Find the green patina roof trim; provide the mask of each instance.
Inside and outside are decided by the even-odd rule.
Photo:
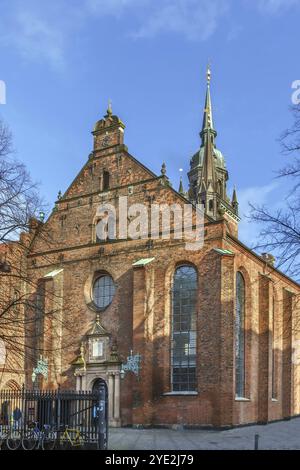
[[[52,278],[54,277],[63,271],[62,267],[61,269],[57,269],[50,272],[45,275],[44,278]]]
[[[155,258],[153,257],[151,258],[147,258],[141,259],[135,262],[132,266],[136,267],[137,266],[144,266],[152,262]]]
[[[215,251],[220,254],[225,255],[234,255],[234,253],[229,250],[226,249],[214,248],[214,252]]]

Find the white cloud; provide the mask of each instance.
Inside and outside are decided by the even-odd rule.
[[[73,0],[71,9],[68,0],[62,0],[41,5],[37,0],[28,0],[25,8],[22,0],[15,0],[15,2],[7,2],[8,7],[3,9],[0,19],[0,45],[13,46],[26,59],[38,61],[47,61],[53,68],[62,68],[67,58],[67,51],[75,34],[78,34],[81,28],[89,26],[89,22],[98,17],[99,23],[99,30],[101,30],[101,20],[109,16],[117,20],[122,20],[122,29],[129,36],[136,39],[151,38],[164,34],[175,34],[190,40],[204,41],[211,37],[224,22],[227,29],[227,40],[235,40],[243,27],[235,14],[235,1],[229,0]],[[244,5],[249,5],[264,13],[273,14],[300,4],[300,0],[244,0]]]
[[[134,35],[136,38],[152,37],[162,32],[173,33],[178,33],[191,40],[206,40],[214,33],[217,28],[219,20],[227,10],[228,4],[227,0],[183,0],[171,1],[161,1],[160,7],[153,9],[151,14],[147,17],[142,25]]]
[[[86,0],[86,7],[91,14],[96,14],[100,16],[110,15],[118,18],[125,14],[130,12],[131,18],[135,20],[137,24],[136,30],[131,32],[131,36],[137,38],[153,37],[161,33],[176,33],[180,34],[188,39],[199,40],[205,40],[213,34],[217,28],[218,21],[224,14],[227,10],[230,0]]]
[[[37,15],[31,12],[19,9],[14,18],[14,22],[13,27],[7,28],[7,30],[0,35],[0,41],[13,46],[17,49],[23,58],[33,60],[42,60],[47,62],[52,66],[59,68],[63,66],[64,60],[63,49],[64,51],[64,34],[57,28]]]
[[[24,56],[41,56],[52,63],[52,65],[60,67],[63,63],[63,52],[64,40],[62,32],[40,18],[36,17],[28,12],[21,12],[17,18],[22,33],[19,38],[18,45]]]
[[[281,12],[282,10],[286,10],[292,7],[300,5],[300,0],[258,0],[258,5],[259,9],[263,12],[274,14]]]
[[[68,3],[64,0],[58,5],[54,3],[42,8],[37,1],[33,0],[24,8],[23,2],[18,2],[9,9],[5,10],[5,17],[0,18],[0,45],[13,46],[26,60],[43,61],[48,62],[50,66],[58,69],[63,67],[66,59],[66,52],[74,34],[78,33],[82,26],[87,27],[90,20],[109,16],[124,20],[129,36],[136,38],[152,37],[161,33],[174,33],[193,40],[206,40],[216,31],[219,19],[226,11],[230,0],[86,0],[74,4],[71,10]]]
[[[87,10],[92,14],[96,14],[100,16],[109,15],[120,17],[128,7],[134,6],[138,8],[148,3],[148,0],[86,0],[85,5]]]

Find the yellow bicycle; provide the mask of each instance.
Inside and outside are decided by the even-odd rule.
[[[67,426],[65,426],[64,431],[61,435],[60,438],[60,443],[62,447],[62,448],[66,449],[70,447],[78,447],[83,446],[85,441],[85,437],[78,428],[76,429],[70,428]]]

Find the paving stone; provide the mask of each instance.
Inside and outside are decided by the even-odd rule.
[[[254,449],[254,444],[255,434],[259,434],[259,449],[300,449],[300,418],[296,418],[292,420],[273,423],[261,426],[256,425],[232,429],[224,431],[191,430],[155,429],[139,430],[127,428],[112,428],[110,431],[109,442],[109,448],[113,450],[212,450],[235,450]]]

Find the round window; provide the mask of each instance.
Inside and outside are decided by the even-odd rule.
[[[94,303],[98,308],[103,309],[111,303],[115,293],[115,285],[113,279],[108,275],[100,275],[95,281],[93,287],[93,299]]]

